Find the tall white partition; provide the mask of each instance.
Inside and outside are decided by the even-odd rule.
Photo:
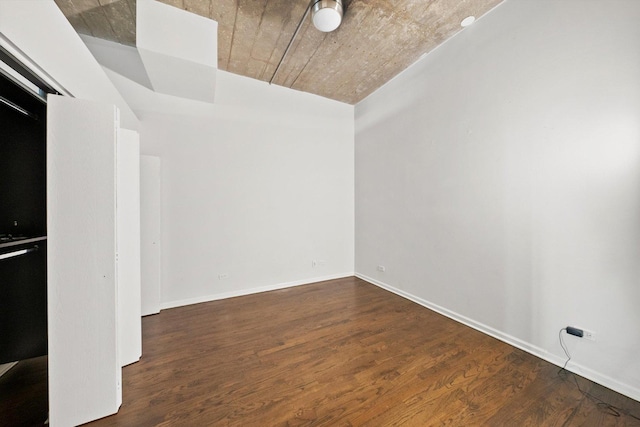
[[[50,423],[53,427],[77,425],[115,413],[121,404],[121,370],[118,340],[116,253],[116,144],[118,124],[118,110],[113,106],[65,97],[49,96],[47,119],[47,171],[48,281],[49,401]]]
[[[143,316],[158,313],[160,309],[160,300],[161,236],[161,162],[159,157],[142,155],[140,159],[141,243],[141,308]]]
[[[140,252],[140,153],[139,136],[137,132],[121,129],[117,144],[117,235],[119,334],[120,354],[122,367],[140,360],[142,350],[141,325],[141,285]]]

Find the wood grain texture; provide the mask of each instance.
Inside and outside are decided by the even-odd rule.
[[[576,388],[572,374],[558,375],[558,367],[358,279],[348,278],[167,310],[143,319],[143,356],[141,361],[124,369],[124,402],[119,413],[90,424],[96,426],[379,426],[478,425],[503,426],[640,426],[640,421],[628,415],[612,416]],[[582,389],[640,416],[640,403],[578,377]]]

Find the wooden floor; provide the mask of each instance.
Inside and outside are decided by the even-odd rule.
[[[168,310],[143,319],[143,360],[124,369],[124,402],[119,413],[88,425],[93,426],[377,426],[481,425],[498,426],[640,426],[640,410],[640,403],[578,377],[582,389],[626,411],[617,417],[578,390],[572,374],[559,375],[557,367],[356,278],[350,278]]]
[[[7,427],[20,427],[43,426],[48,416],[47,356],[20,361],[0,378],[0,426]]]

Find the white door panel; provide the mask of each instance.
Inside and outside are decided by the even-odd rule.
[[[141,283],[140,260],[140,169],[139,136],[135,131],[121,129],[117,145],[117,224],[118,268],[119,340],[121,362],[122,366],[136,362],[140,359],[142,350],[141,337]]]
[[[52,426],[77,425],[115,413],[121,402],[121,368],[118,347],[116,252],[115,170],[118,115],[115,107],[67,97],[49,96],[48,106],[47,145],[48,313],[50,422]]]
[[[160,312],[160,263],[161,247],[160,243],[161,233],[161,163],[159,157],[142,155],[141,160],[141,189],[141,271],[142,285],[141,298],[142,316]]]

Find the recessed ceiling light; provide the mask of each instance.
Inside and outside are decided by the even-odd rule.
[[[461,26],[464,27],[471,26],[469,25],[473,24],[476,18],[473,16],[468,16],[461,21]]]

